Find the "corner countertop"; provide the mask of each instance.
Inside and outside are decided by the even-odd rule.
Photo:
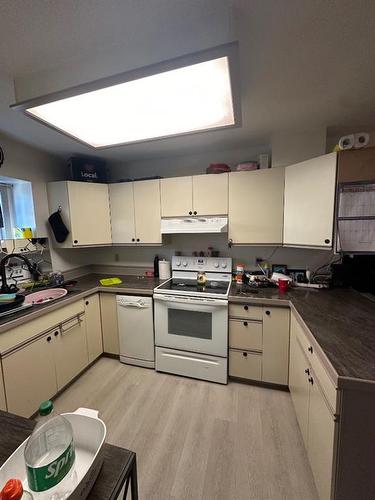
[[[299,315],[314,338],[336,373],[338,378],[339,385],[343,386],[352,379],[363,382],[369,382],[375,385],[375,302],[356,291],[348,288],[324,289],[320,290],[303,288],[297,288],[283,294],[273,288],[259,289],[257,293],[250,296],[238,296],[236,285],[232,285],[230,293],[229,301],[240,303],[261,303],[269,305],[289,306]]]
[[[62,298],[53,302],[40,305],[36,305],[8,316],[0,317],[0,334],[4,332],[34,319],[40,316],[93,294],[97,292],[112,293],[121,293],[129,295],[133,295],[152,296],[154,288],[163,282],[162,280],[142,276],[128,275],[115,275],[122,280],[122,283],[114,286],[101,286],[100,279],[108,277],[108,275],[100,274],[88,274],[76,279],[78,284],[68,288],[68,294]]]

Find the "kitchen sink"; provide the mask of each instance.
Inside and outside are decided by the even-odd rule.
[[[28,294],[25,298],[24,304],[41,305],[52,301],[57,300],[65,296],[69,292],[63,288],[50,288],[43,290],[39,291]]]

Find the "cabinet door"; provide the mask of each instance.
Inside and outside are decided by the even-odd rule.
[[[262,381],[278,384],[287,385],[288,381],[289,355],[289,321],[290,315],[289,308],[267,307],[263,307],[263,368]]]
[[[135,219],[136,239],[137,243],[144,244],[158,244],[162,243],[161,234],[160,197],[160,184],[159,180],[150,180],[146,181],[141,181],[133,183],[134,195]]]
[[[196,215],[224,215],[228,214],[228,176],[227,172],[222,174],[217,174],[197,175],[192,177],[193,181],[193,213]]]
[[[284,245],[332,248],[334,208],[335,198],[336,168],[336,153],[332,153],[286,167],[285,176],[284,228]]]
[[[331,497],[331,492],[333,461],[334,439],[335,425],[334,418],[327,405],[317,379],[314,373],[311,374],[310,395],[309,416],[308,439],[308,455],[319,495],[320,500],[329,500]]]
[[[88,365],[88,357],[86,337],[86,328],[85,315],[81,315],[66,321],[62,324],[60,330],[56,330],[57,334],[53,341],[56,369],[57,387],[59,391]]]
[[[161,197],[161,217],[186,216],[191,215],[193,210],[192,193],[192,176],[180,177],[161,179],[160,183]]]
[[[282,244],[283,212],[284,168],[274,168],[247,172],[234,172],[229,174],[229,238],[235,244]]]
[[[309,395],[310,385],[308,381],[308,375],[305,371],[309,369],[309,367],[301,347],[296,337],[296,333],[293,329],[293,322],[292,324],[290,342],[289,382],[289,388],[294,406],[297,418],[306,448],[308,444],[308,423]]]
[[[135,231],[134,204],[133,183],[127,183],[109,184],[110,209],[111,219],[112,239],[113,243],[125,244],[128,243],[135,243],[136,236]]]
[[[105,184],[101,184],[82,182],[76,182],[68,181],[68,187],[69,203],[73,246],[92,245],[111,244],[111,232],[109,203],[108,186]]]
[[[1,359],[0,361],[0,410],[6,411],[7,409],[5,395],[4,383],[3,376],[3,371],[1,363]]]
[[[29,417],[37,411],[41,402],[52,397],[57,391],[55,368],[53,352],[53,344],[55,339],[52,331],[48,334],[15,351],[7,356],[2,360],[5,388],[7,401],[8,411],[22,416]]]
[[[118,329],[117,310],[116,295],[111,293],[101,293],[100,296],[101,318],[102,322],[103,348],[105,353],[119,355],[120,350],[119,347],[119,336]]]
[[[85,300],[85,307],[86,329],[88,356],[89,363],[91,362],[101,355],[103,351],[102,330],[100,309],[99,294],[89,296]]]

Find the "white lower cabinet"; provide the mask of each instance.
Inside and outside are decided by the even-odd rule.
[[[289,354],[289,321],[290,315],[289,308],[283,307],[268,307],[246,303],[242,304],[229,304],[229,376],[287,386],[288,382]]]
[[[334,475],[333,476],[336,423],[336,409],[330,405],[330,393],[327,389],[327,381],[324,379],[323,386],[316,372],[312,366],[311,360],[305,353],[303,338],[304,333],[296,318],[292,316],[291,327],[289,387],[292,399],[312,470],[320,500],[330,500],[333,496],[334,489],[333,485]],[[318,363],[316,354],[310,353],[314,358],[314,366]],[[324,366],[320,365],[320,370],[324,370]]]
[[[7,406],[6,402],[4,384],[3,375],[2,364],[0,359],[0,410],[6,411],[7,410]]]
[[[99,296],[97,294],[89,298],[92,302],[89,309],[87,305],[88,323],[92,328],[88,331],[86,320],[85,306],[83,300],[79,300],[6,332],[2,336],[0,345],[2,372],[0,370],[0,408],[19,415],[29,417],[37,411],[41,402],[52,397],[82,371],[101,349],[101,323],[99,303]],[[2,384],[1,372],[4,380]]]
[[[57,387],[53,347],[52,342],[54,338],[54,329],[41,337],[10,353],[2,359],[3,370],[4,374],[4,382],[6,394],[8,411],[22,416],[29,417],[37,410],[41,402],[53,396],[57,391]]]
[[[88,357],[86,337],[86,330],[85,315],[81,314],[61,324],[61,328],[55,331],[56,335],[53,343],[57,385],[58,390],[62,389],[68,383],[81,371],[88,365]]]
[[[85,298],[85,304],[86,333],[87,338],[88,360],[90,363],[100,356],[103,351],[102,329],[101,322],[101,318],[99,294],[97,293]]]

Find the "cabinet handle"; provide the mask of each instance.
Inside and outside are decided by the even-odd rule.
[[[329,244],[330,243],[330,239],[326,239],[324,240],[325,244]]]
[[[84,303],[87,305],[89,305],[89,301],[88,300]]]
[[[247,357],[247,352],[244,352],[242,353],[244,357]]]
[[[248,311],[246,310],[248,310],[248,306],[246,304],[244,307],[244,310]]]
[[[135,240],[138,242],[140,242],[140,239],[138,238]]]
[[[189,211],[189,215],[192,215],[192,211]]]
[[[305,373],[308,375],[310,375],[310,371],[307,367],[307,369],[305,369]]]
[[[78,240],[74,240],[74,244],[78,244]]]
[[[268,310],[264,312],[267,314],[265,315],[269,315],[268,316],[272,313]]]
[[[248,326],[248,322],[244,322],[243,324],[246,328]]]
[[[233,244],[233,240],[231,239],[229,239],[228,243],[228,247],[231,248]]]
[[[59,335],[59,331],[55,331],[54,334],[55,338],[56,337]]]
[[[46,340],[48,341],[46,342],[50,342],[51,340],[51,336],[48,336]]]
[[[196,215],[197,215],[197,211],[194,211],[193,214]]]
[[[311,383],[313,386],[314,382],[313,377],[309,377],[308,379],[309,383]]]
[[[132,242],[135,242],[135,238],[132,238]]]
[[[312,355],[313,351],[313,348],[314,347],[310,346],[309,345],[308,350]]]

